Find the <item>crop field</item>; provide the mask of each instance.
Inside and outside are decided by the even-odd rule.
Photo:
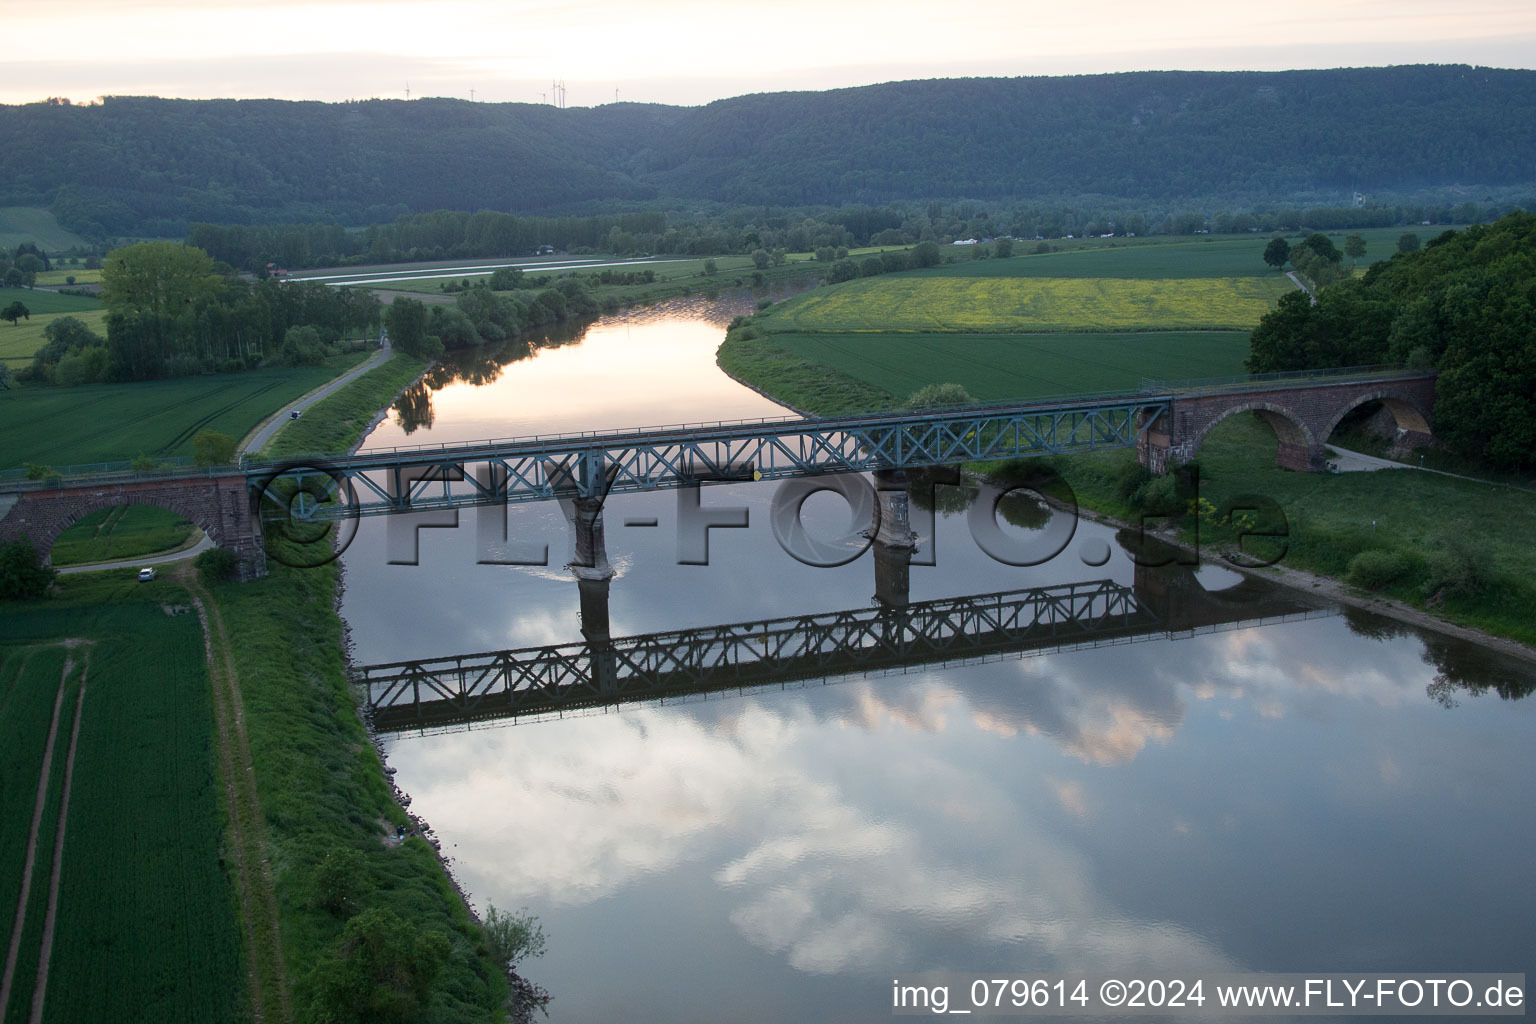
[[[15,915],[44,752],[65,659],[65,649],[57,644],[46,646],[20,646],[0,647],[0,931],[7,948]],[[0,1019],[4,1018],[4,1007],[0,1007]]]
[[[770,311],[762,321],[769,331],[820,332],[1019,332],[1150,330],[1247,330],[1293,285],[1284,278],[1205,278],[1156,280],[1099,278],[968,278],[903,276],[867,278],[803,294]]]
[[[34,207],[0,207],[0,247],[13,250],[22,243],[33,242],[46,252],[51,253],[73,248],[87,248],[88,244],[84,239],[60,225],[54,215],[46,209]]]
[[[192,436],[206,428],[240,438],[281,406],[329,380],[366,356],[356,354],[332,358],[322,367],[274,368],[239,373],[131,383],[86,385],[78,387],[35,387],[0,391],[0,469],[17,468],[25,461],[53,466],[133,459],[141,454],[164,457],[192,455]]]
[[[10,366],[13,371],[31,365],[34,355],[47,342],[44,333],[47,323],[65,316],[73,316],[82,321],[96,333],[104,337],[106,314],[98,305],[94,308],[70,312],[40,313],[34,310],[32,316],[13,325],[8,322],[0,322],[0,361]],[[92,300],[76,299],[81,302],[88,302]]]
[[[56,567],[128,558],[181,547],[191,536],[194,528],[190,522],[167,509],[149,505],[124,505],[92,512],[65,530],[54,543],[51,560]]]
[[[71,677],[55,750],[55,775],[60,775],[80,682],[85,686],[63,844],[58,911],[46,988],[45,1021],[108,1020],[200,1021],[237,1019],[244,987],[232,894],[220,863],[222,820],[217,793],[208,680],[198,619],[184,608],[185,593],[171,580],[137,585],[130,569],[73,585],[114,603],[92,608],[71,596],[45,605],[9,605],[0,616],[0,680],[28,684],[25,700],[6,699],[0,720],[6,763],[3,827],[7,838],[0,860],[10,878],[18,816],[24,842],[35,798],[41,752],[60,679],[62,648],[37,644],[42,637],[81,636],[89,641],[72,652],[78,666]],[[7,1021],[29,1019],[61,794],[50,790],[29,907]],[[18,749],[35,747],[29,772],[10,770]],[[30,791],[13,800],[12,782]]]
[[[1022,399],[1066,394],[1134,390],[1143,376],[1170,379],[1240,374],[1249,349],[1247,332],[1062,333],[1058,334],[775,334],[770,342],[794,357],[805,359],[881,389],[900,401],[929,383],[952,382],[960,384],[979,400]]]

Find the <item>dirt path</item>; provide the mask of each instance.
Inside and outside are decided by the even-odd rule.
[[[286,1024],[292,1019],[282,958],[278,914],[270,863],[267,857],[265,822],[260,809],[243,712],[243,703],[230,652],[228,636],[216,604],[197,581],[194,573],[183,565],[175,577],[187,587],[204,632],[205,650],[212,687],[219,763],[229,818],[231,842],[245,940],[247,973],[253,1018],[258,1024]]]
[[[46,909],[30,1018],[30,1024],[42,1024],[53,940],[55,931],[66,827],[72,784],[73,773],[85,697],[89,659],[88,654],[83,663],[76,708],[66,760]]]

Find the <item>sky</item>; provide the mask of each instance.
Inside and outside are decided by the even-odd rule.
[[[1536,3],[1526,0],[1170,0],[1052,0],[778,0],[771,4],[720,3],[716,0],[565,0],[438,0],[432,3],[382,0],[161,0],[144,4],[102,0],[49,4],[8,0],[4,18],[11,45],[0,62],[0,103],[35,102],[54,95],[85,103],[103,94],[325,100],[449,96],[488,102],[551,102],[551,82],[564,81],[566,106],[593,106],[617,100],[692,105],[746,93],[845,87],[905,79],[1098,73],[1138,70],[1257,70],[1426,63],[1536,68]]]

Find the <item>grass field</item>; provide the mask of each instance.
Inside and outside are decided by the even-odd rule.
[[[1205,277],[1284,277],[1262,261],[1262,252],[1272,235],[1258,234],[1239,236],[1206,236],[1172,239],[1168,237],[1032,241],[1015,242],[1013,258],[979,260],[971,259],[969,247],[949,247],[958,260],[924,272],[926,276],[989,277],[1059,277],[1181,279]],[[1439,226],[1416,229],[1399,228],[1327,233],[1342,252],[1346,235],[1357,232],[1367,241],[1367,252],[1358,265],[1362,267],[1393,255],[1400,235],[1416,230],[1425,242],[1447,229]],[[1031,250],[1040,243],[1062,251],[1034,254]],[[1301,240],[1299,236],[1290,236],[1292,245]]]
[[[263,369],[249,372],[134,383],[88,385],[75,388],[41,387],[0,391],[0,469],[19,467],[24,461],[56,466],[131,459],[141,454],[165,457],[192,454],[192,437],[205,428],[241,438],[279,407],[326,382],[364,358],[365,354],[334,357],[321,367]]]
[[[50,254],[73,248],[88,248],[89,244],[84,239],[60,225],[52,213],[43,208],[29,207],[0,207],[0,247],[13,250],[22,243],[32,242]]]
[[[131,570],[71,579],[53,602],[4,605],[0,620],[0,684],[10,683],[0,720],[8,760],[35,747],[29,772],[5,773],[3,812],[6,840],[0,862],[9,877],[16,848],[10,840],[19,816],[23,837],[29,827],[41,756],[62,667],[61,637],[86,638],[72,655],[84,668],[85,695],[67,813],[57,920],[47,987],[46,1021],[103,1020],[207,1021],[239,1018],[244,989],[233,898],[220,863],[221,816],[214,779],[208,683],[198,620],[191,614],[167,615],[160,602],[184,603],[186,594],[170,581],[136,584]],[[53,825],[39,846],[20,964],[6,1020],[28,1020],[41,928],[53,851]],[[82,670],[77,669],[70,682],[53,768],[60,776]],[[61,800],[50,790],[51,821],[56,824]],[[13,676],[11,669],[30,653],[24,672]]]
[[[82,267],[66,267],[42,272],[37,275],[36,284],[40,286],[53,287],[67,287],[71,284],[67,279],[72,276],[75,280],[72,284],[79,285],[101,283],[101,269],[86,269]]]
[[[51,321],[67,316],[72,316],[82,321],[96,333],[104,338],[106,331],[106,312],[98,308],[67,312],[42,313],[34,312],[30,319],[20,321],[15,325],[0,321],[0,362],[4,362],[15,371],[31,364],[36,353],[46,342],[44,330]]]
[[[1206,278],[1155,280],[1103,278],[957,278],[905,274],[862,279],[802,294],[767,312],[759,322],[772,332],[1020,332],[1150,330],[1247,330],[1293,285],[1284,278]]]
[[[1222,376],[1241,373],[1248,350],[1247,332],[1152,332],[1014,335],[898,334],[774,334],[770,341],[792,356],[820,364],[902,399],[934,380],[958,383],[979,400],[1041,397],[1074,393],[1134,390],[1142,377],[1175,378]]]
[[[40,314],[63,313],[79,313],[104,309],[99,300],[82,296],[68,295],[43,289],[9,288],[0,288],[0,309],[14,301],[20,301],[27,307],[34,318]],[[11,327],[7,320],[3,326]]]
[[[193,524],[170,510],[148,505],[124,505],[90,513],[64,531],[54,543],[51,560],[55,566],[66,566],[129,558],[179,548],[190,539],[194,530]]]

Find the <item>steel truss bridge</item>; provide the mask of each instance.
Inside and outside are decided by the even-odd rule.
[[[630,702],[801,681],[897,671],[928,664],[967,661],[1192,634],[1205,626],[1171,630],[1132,587],[1104,580],[914,603],[900,608],[877,607],[795,616],[626,637],[367,666],[353,671],[375,730],[387,733],[467,726],[479,721],[551,715]],[[1207,626],[1260,623],[1320,614],[1304,604],[1231,609],[1211,617]]]
[[[558,498],[599,499],[609,493],[667,488],[720,480],[777,479],[827,473],[872,471],[1134,446],[1156,416],[1170,409],[1171,393],[1098,396],[930,411],[824,418],[789,418],[510,439],[455,446],[385,449],[303,463],[249,460],[242,468],[258,493],[280,476],[297,481],[299,489],[317,497],[320,504],[301,513],[304,518],[321,519],[502,504]]]

